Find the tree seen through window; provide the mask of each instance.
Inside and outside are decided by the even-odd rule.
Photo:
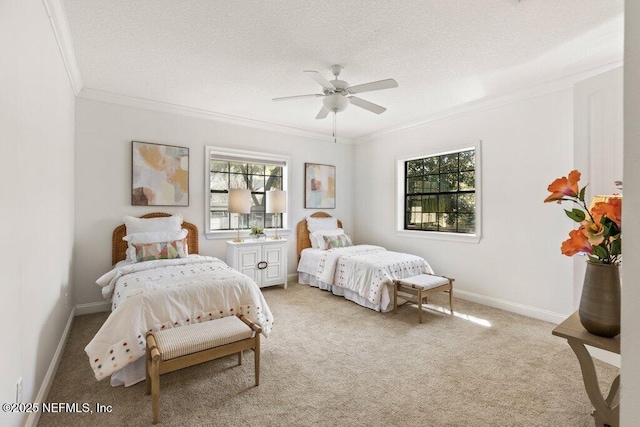
[[[228,230],[236,228],[239,219],[239,229],[248,229],[254,227],[272,228],[276,226],[276,214],[265,214],[265,194],[268,190],[283,190],[283,165],[237,161],[230,161],[212,158],[210,162],[210,230]],[[252,204],[251,213],[247,215],[228,215],[228,189],[251,189]],[[278,214],[278,224],[282,224],[282,214]]]
[[[405,222],[404,229],[460,233],[475,233],[475,149],[457,152],[411,160],[405,162]]]

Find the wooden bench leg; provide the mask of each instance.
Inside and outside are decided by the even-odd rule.
[[[243,351],[239,351],[241,352],[238,352],[238,364],[239,366],[242,365],[243,361]]]
[[[449,290],[449,296],[450,310],[450,314],[452,315],[454,314],[453,307],[453,298],[452,300],[453,292],[453,288],[451,285],[451,288]]]
[[[146,352],[145,360],[146,382],[146,395],[150,395],[151,393],[151,379],[150,375],[151,363],[151,359],[149,347],[147,345]]]
[[[152,402],[153,424],[157,424],[158,420],[159,404],[159,395],[160,391],[159,384],[160,379],[159,372],[159,361],[151,361],[151,386]]]
[[[421,325],[422,321],[422,290],[420,289],[418,289],[418,314],[419,322]]]
[[[254,365],[255,372],[255,385],[259,387],[260,367],[260,334],[256,332],[255,337],[254,362],[255,360],[255,367]]]

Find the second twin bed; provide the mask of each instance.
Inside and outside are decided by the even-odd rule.
[[[393,289],[395,280],[434,272],[425,259],[414,255],[389,251],[382,247],[370,245],[353,245],[349,237],[342,230],[340,221],[323,212],[317,212],[299,223],[297,227],[297,240],[299,261],[297,270],[299,283],[309,285],[332,292],[365,307],[378,311],[386,312],[393,309]]]

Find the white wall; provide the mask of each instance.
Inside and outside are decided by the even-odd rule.
[[[553,321],[560,321],[574,310],[572,298],[572,261],[560,254],[560,245],[573,225],[558,206],[542,203],[547,195],[547,185],[554,179],[570,171],[573,163],[573,90],[566,89],[557,92],[435,122],[357,145],[354,154],[356,159],[354,192],[359,202],[354,207],[355,231],[357,240],[385,246],[390,249],[418,254],[426,258],[437,272],[455,277],[459,296]],[[479,244],[454,242],[399,236],[394,233],[394,158],[435,152],[482,139],[482,239]]]
[[[337,196],[336,209],[327,211],[343,220],[345,227],[352,227],[352,146],[190,117],[146,110],[88,99],[78,98],[76,121],[76,245],[75,294],[78,305],[104,301],[95,280],[108,270],[111,264],[111,235],[113,228],[120,224],[124,215],[142,215],[146,213],[160,211],[183,214],[185,220],[196,224],[200,230],[200,253],[226,259],[225,240],[206,240],[204,236],[205,149],[207,145],[284,154],[291,156],[289,175],[289,227],[294,229],[297,222],[314,211],[304,209],[304,162],[312,162],[336,165]],[[131,140],[186,146],[190,148],[190,206],[185,208],[131,206]],[[297,263],[295,248],[295,232],[289,235],[288,272],[294,274]]]
[[[624,139],[624,189],[623,210],[624,228],[623,251],[624,257],[622,273],[622,363],[621,386],[621,426],[626,427],[637,426],[640,419],[640,352],[640,288],[639,283],[640,265],[637,261],[640,257],[640,191],[640,1],[625,1],[625,61],[624,116],[625,120]]]
[[[574,88],[574,167],[582,172],[581,186],[587,184],[586,199],[590,201],[592,196],[599,194],[611,194],[616,191],[614,181],[623,180],[623,68],[619,67],[577,83]],[[573,280],[574,288],[573,296],[574,306],[579,306],[586,267],[583,257],[574,257],[574,276]]]
[[[43,3],[39,0],[0,1],[0,124],[2,197],[0,204],[0,226],[3,231],[0,259],[0,321],[3,341],[0,353],[0,402],[15,402],[17,381],[20,376],[24,377],[23,402],[34,402],[50,365],[71,311],[71,301],[65,303],[65,294],[72,293],[71,285],[74,209],[74,95]],[[0,412],[0,426],[20,425],[24,415]]]

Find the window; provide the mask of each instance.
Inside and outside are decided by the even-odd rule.
[[[287,175],[288,157],[262,153],[207,147],[207,158],[208,178],[207,182],[208,232],[216,232],[234,230],[238,227],[242,230],[249,229],[253,227],[274,228],[277,224],[279,228],[286,228],[286,214],[265,214],[266,190],[287,190]],[[228,214],[228,190],[236,188],[247,189],[251,190],[252,206],[250,214],[245,215]]]
[[[479,237],[479,194],[477,190],[479,183],[479,144],[474,147],[467,147],[453,151],[398,160],[399,207],[398,230],[422,237],[454,234],[462,237],[456,240],[465,240],[464,234],[469,238]]]

